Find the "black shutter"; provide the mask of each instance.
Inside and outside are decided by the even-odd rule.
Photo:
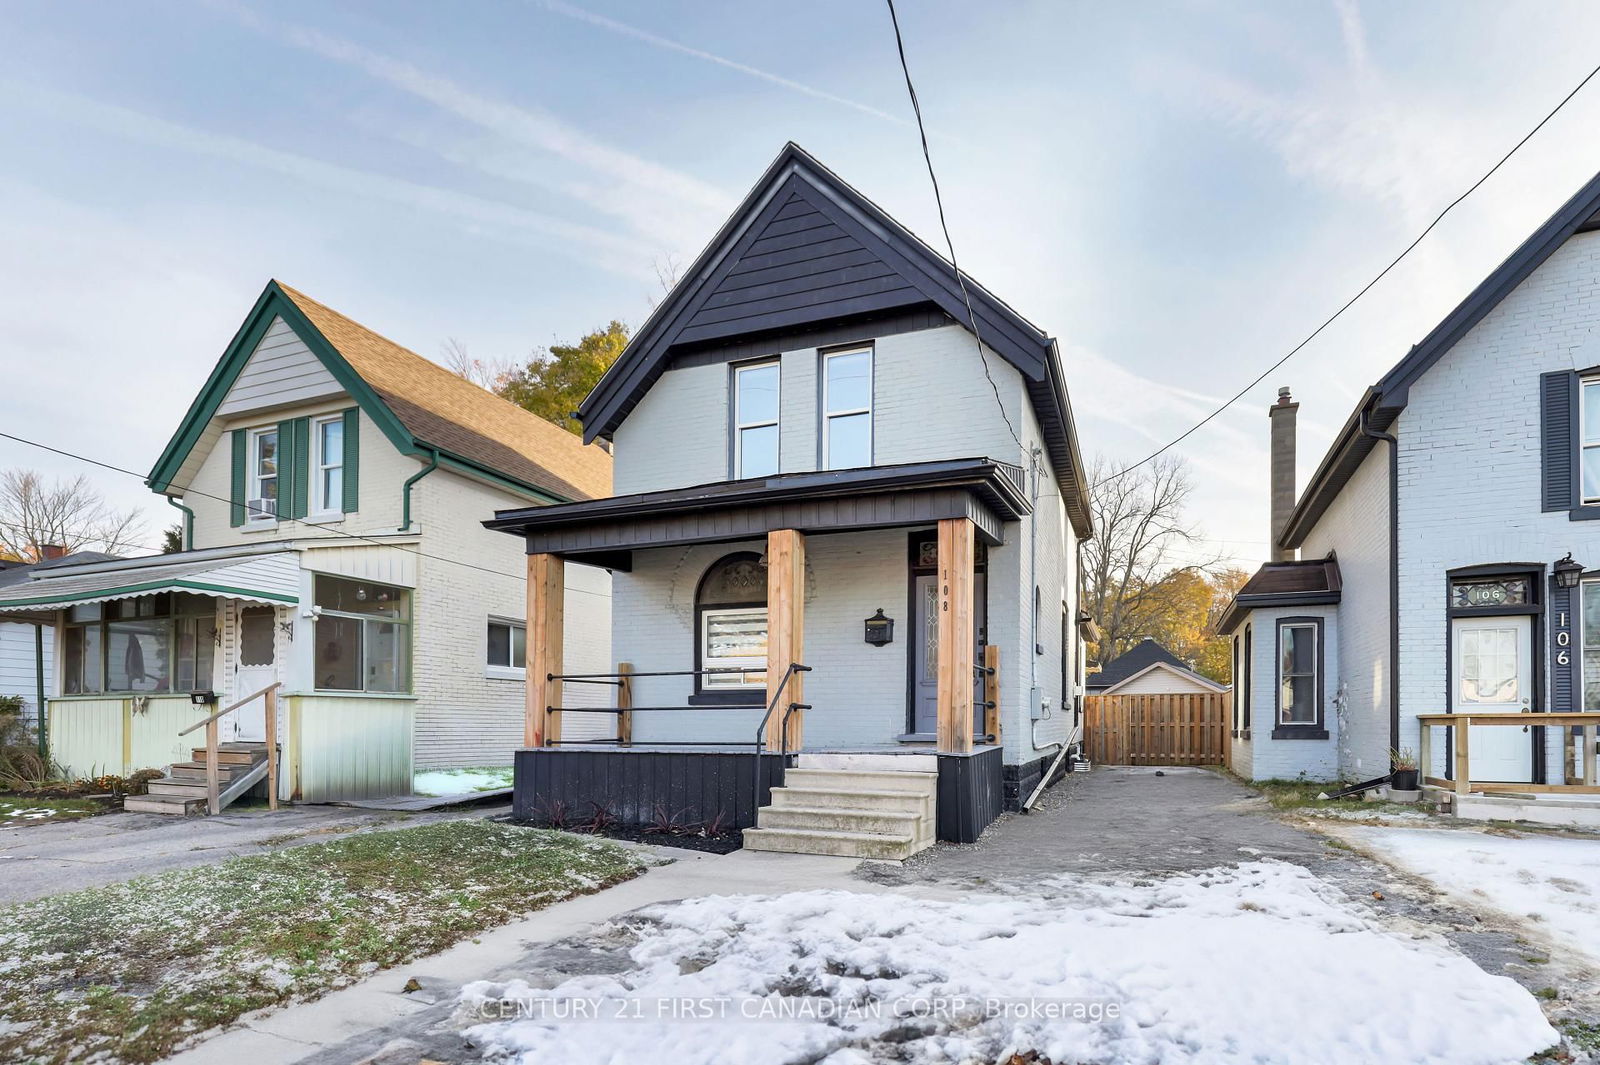
[[[1569,370],[1542,374],[1540,379],[1542,472],[1541,481],[1542,511],[1568,510],[1577,505],[1577,397],[1576,374]]]

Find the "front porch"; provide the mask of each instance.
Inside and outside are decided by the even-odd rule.
[[[1433,796],[1449,803],[1455,816],[1477,820],[1519,820],[1574,827],[1600,828],[1600,712],[1540,712],[1536,713],[1418,714],[1419,734],[1418,764],[1424,789]],[[1474,780],[1473,750],[1475,741],[1480,746],[1509,730],[1525,731],[1543,769],[1540,780]],[[1436,746],[1435,731],[1443,733],[1444,746]]]
[[[489,526],[525,536],[528,548],[526,748],[516,754],[518,814],[535,818],[540,804],[607,808],[619,818],[645,823],[661,808],[766,832],[773,791],[823,758],[871,760],[874,768],[828,769],[827,784],[856,786],[860,795],[909,783],[913,778],[879,776],[911,765],[937,796],[938,838],[971,841],[1000,813],[1007,715],[1025,709],[1003,682],[1002,664],[1020,632],[1018,550],[1005,550],[1004,526],[1029,513],[1020,471],[985,459],[902,467],[800,474],[500,514]],[[568,559],[613,568],[613,647],[628,659],[611,674],[567,674],[562,667],[563,568]],[[611,696],[594,705],[563,705],[563,692],[598,687]],[[816,799],[843,803],[845,792]]]

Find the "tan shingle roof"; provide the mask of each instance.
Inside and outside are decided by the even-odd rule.
[[[279,281],[281,289],[419,441],[445,450],[517,480],[526,482],[570,500],[611,496],[611,456],[598,446],[582,444],[580,438],[460,377],[445,368],[389,340]]]

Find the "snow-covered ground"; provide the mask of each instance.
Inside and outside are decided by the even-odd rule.
[[[1376,828],[1348,830],[1347,835],[1362,847],[1427,880],[1446,893],[1480,906],[1484,904],[1536,923],[1557,944],[1580,950],[1600,965],[1600,840],[1555,837],[1533,834],[1511,837],[1464,831]]]
[[[513,772],[511,767],[477,767],[479,768],[421,771],[414,773],[413,794],[427,796],[450,796],[508,788],[512,786]]]
[[[464,1005],[486,1021],[467,1034],[478,1045],[519,1055],[521,1061],[664,1062],[685,1065],[823,1060],[828,1065],[861,1065],[874,1060],[994,1061],[1031,1049],[1056,1062],[1147,1063],[1322,1063],[1403,1061],[1410,1065],[1498,1065],[1523,1061],[1558,1038],[1530,994],[1510,979],[1488,975],[1439,940],[1402,937],[1298,865],[1258,862],[1179,876],[1107,883],[1062,877],[1034,893],[944,898],[815,890],[770,896],[711,896],[653,908],[624,920],[633,936],[628,971],[571,978],[552,988],[479,982],[464,989]]]

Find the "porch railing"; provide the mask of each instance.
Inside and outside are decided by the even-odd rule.
[[[219,719],[259,698],[264,698],[264,731],[266,739],[266,749],[269,810],[276,811],[278,807],[276,694],[282,686],[281,680],[248,695],[178,732],[180,738],[201,727],[205,728],[207,758],[206,767],[207,808],[210,815],[220,814]]]
[[[1484,794],[1600,794],[1600,775],[1597,770],[1597,738],[1600,734],[1600,712],[1522,712],[1518,713],[1462,713],[1417,715],[1420,727],[1417,763],[1424,783],[1454,791],[1457,796],[1467,796],[1474,790]],[[1471,728],[1478,726],[1505,727],[1556,727],[1561,733],[1562,768],[1560,784],[1472,781],[1470,761]],[[1429,776],[1433,768],[1432,733],[1434,727],[1450,728],[1453,778]],[[1574,774],[1573,742],[1580,737],[1583,768]]]
[[[604,745],[627,747],[632,745],[632,714],[637,713],[703,712],[751,711],[753,706],[634,706],[632,702],[633,680],[642,677],[694,677],[752,673],[752,669],[737,667],[718,667],[692,670],[634,671],[630,663],[619,663],[617,673],[547,674],[547,680],[613,686],[618,690],[617,705],[605,707],[545,707],[546,714],[583,713],[611,714],[617,716],[617,734],[615,739],[572,741],[585,746]],[[766,752],[766,730],[795,674],[813,671],[811,666],[792,662],[786,669],[767,704],[753,743],[755,758],[754,768],[755,810],[760,808],[762,755]],[[788,721],[794,711],[811,709],[809,704],[794,701],[786,705],[780,720],[782,743],[781,754],[788,755]],[[651,742],[653,746],[709,746],[707,741],[666,740]],[[545,746],[562,746],[564,741],[546,739]]]

